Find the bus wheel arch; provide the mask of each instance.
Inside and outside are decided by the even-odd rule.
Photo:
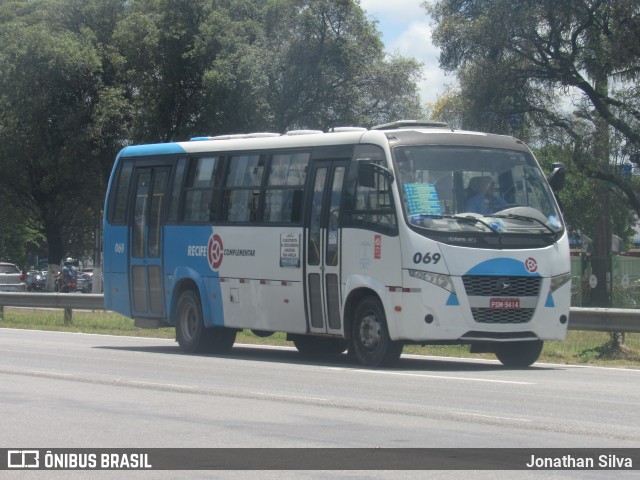
[[[199,291],[195,283],[191,281],[185,281],[177,288],[175,294],[177,298],[173,315],[176,332],[176,340],[184,352],[191,353],[209,352],[214,353],[226,353],[233,347],[237,333],[236,329],[224,327],[205,327],[204,315]]]
[[[169,322],[173,325],[177,325],[178,304],[181,296],[185,291],[190,290],[199,296],[199,291],[197,285],[193,279],[189,278],[185,278],[177,282],[173,290],[171,298],[171,302],[169,306]]]
[[[348,332],[349,344],[349,353],[354,356],[363,364],[370,367],[389,366],[399,359],[403,348],[403,343],[398,341],[392,341],[390,337],[385,313],[382,301],[376,293],[366,289],[361,289],[350,294],[345,310],[345,332]]]

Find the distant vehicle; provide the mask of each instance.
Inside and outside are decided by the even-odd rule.
[[[75,266],[76,261],[69,257],[64,262],[62,270],[58,273],[56,277],[54,290],[58,292],[67,293],[72,293],[77,291],[78,272]]]
[[[28,291],[42,291],[46,290],[46,285],[47,271],[45,270],[43,271],[34,271],[28,272],[26,282]]]
[[[11,263],[0,263],[0,291],[9,292],[23,292],[27,289],[26,277],[16,265]]]
[[[92,291],[93,280],[93,276],[92,272],[82,271],[77,273],[76,291],[83,293],[91,293]]]

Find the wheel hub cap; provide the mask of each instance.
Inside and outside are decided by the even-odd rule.
[[[363,318],[360,324],[360,339],[363,346],[370,349],[375,348],[379,344],[381,336],[381,327],[375,315],[371,314]]]

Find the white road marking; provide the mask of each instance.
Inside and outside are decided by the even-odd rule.
[[[323,402],[329,401],[325,398],[313,397],[299,396],[287,395],[277,394],[273,394],[261,392],[250,392],[251,394],[260,396],[271,397],[299,400],[304,400],[325,401]]]
[[[57,376],[66,377],[70,377],[74,374],[66,373],[52,372],[46,371],[30,370],[26,371],[31,374],[38,375]]]
[[[447,376],[441,375],[435,375],[389,371],[376,370],[356,369],[350,369],[338,367],[329,367],[329,369],[373,374],[403,376],[429,378],[447,380],[470,381],[476,382],[495,383],[521,385],[535,385],[536,383],[532,382],[514,381],[490,379],[486,379],[470,377]]]
[[[124,381],[128,384],[133,384],[149,386],[157,387],[170,388],[187,389],[191,389],[191,390],[200,388],[201,387],[193,386],[173,384],[161,383],[150,382],[131,380]],[[122,382],[122,379],[117,381]]]
[[[531,422],[534,420],[529,419],[508,417],[496,416],[481,414],[461,412],[452,412],[455,414],[460,415],[464,415],[478,417],[493,419],[505,420],[514,421],[527,422]]]

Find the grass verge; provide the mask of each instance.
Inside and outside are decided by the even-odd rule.
[[[63,310],[36,310],[14,309],[5,307],[3,317],[0,321],[0,328],[15,328],[100,334],[163,338],[175,338],[174,328],[150,329],[135,328],[132,320],[115,313],[99,311],[92,312],[74,311],[72,323],[65,324]],[[640,368],[640,334],[630,333],[625,335],[623,348],[612,348],[609,333],[570,330],[563,342],[546,342],[540,360],[544,362]],[[422,346],[409,345],[404,348],[405,353],[421,355],[432,355],[448,357],[461,357],[496,358],[490,354],[470,354],[467,346]],[[292,342],[287,342],[285,334],[279,333],[262,339],[245,329],[237,335],[237,343],[292,346]]]

